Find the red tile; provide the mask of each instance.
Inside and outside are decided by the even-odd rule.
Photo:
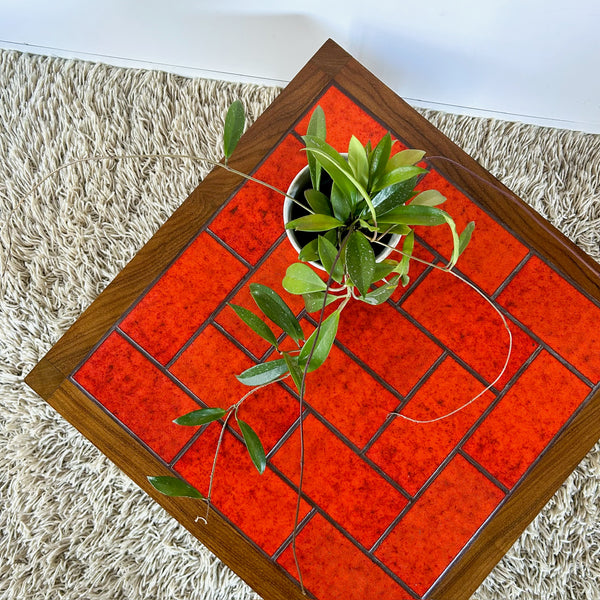
[[[307,416],[304,426],[305,450],[304,492],[336,521],[362,544],[369,548],[406,505],[406,499],[313,416]],[[272,463],[297,485],[299,478],[300,435],[298,429],[276,453]]]
[[[236,379],[235,375],[256,364],[213,326],[209,326],[201,333],[172,366],[170,371],[207,405],[227,409],[249,392],[252,388],[241,383]],[[238,412],[240,418],[248,423],[256,431],[267,453],[299,416],[298,402],[282,387],[275,383],[259,390],[247,398],[241,406]]]
[[[113,332],[74,375],[75,380],[94,397],[112,414],[167,462],[171,461],[198,428],[178,426],[171,422],[180,415],[200,408],[197,404],[121,336]]]
[[[397,416],[366,454],[406,490],[414,495],[436,470],[493,400],[493,396],[489,392],[452,416],[432,423],[415,423]],[[484,387],[451,358],[446,358],[401,412],[404,416],[417,420],[426,421],[447,415],[469,401],[482,391]]]
[[[399,404],[400,400],[377,382],[353,360],[341,350],[334,346],[325,364],[321,368],[307,375],[305,400],[352,442],[361,448],[368,442],[389,415]]]
[[[412,600],[410,596],[376,564],[355,546],[325,519],[317,513],[298,535],[296,542],[298,559],[305,587],[315,596],[321,600]],[[298,578],[297,571],[290,544],[277,560],[293,577]]]
[[[255,264],[275,242],[284,231],[283,216],[283,195],[255,182],[247,182],[227,204],[210,225],[210,229],[251,264]],[[302,151],[303,145],[295,136],[289,135],[279,145],[253,176],[286,192],[295,175],[307,164],[305,152]]]
[[[388,304],[377,306],[370,306],[358,301],[352,301],[341,314],[338,336],[339,341],[370,367],[401,394],[406,395],[441,354],[442,350],[395,309]]]
[[[259,474],[250,459],[244,444],[228,432],[224,435],[223,443],[218,454],[213,485],[212,502],[231,522],[270,555],[278,548],[293,531],[297,497],[297,493],[267,467],[263,475]],[[209,426],[175,465],[176,470],[189,482],[206,496],[208,492],[211,470],[221,428],[218,424],[214,423]],[[302,503],[300,517],[302,518],[310,511],[307,503]],[[204,504],[199,504],[198,512],[202,516]]]
[[[317,102],[315,106],[320,105],[324,111],[327,129],[326,141],[340,152],[347,152],[350,139],[354,134],[364,146],[371,139],[373,146],[384,136],[387,130],[371,117],[344,94],[335,87],[331,87]],[[297,125],[296,130],[300,135],[305,135],[312,111]],[[398,150],[407,147],[397,142],[394,147]]]
[[[511,313],[588,378],[596,384],[600,379],[600,309],[546,264],[536,257],[531,257],[498,298],[498,302],[507,308]]]
[[[457,455],[407,513],[374,554],[419,594],[423,595],[468,542],[504,497],[504,493],[461,456]]]
[[[464,446],[465,451],[476,460],[505,485],[510,488],[514,486],[527,469],[536,459],[588,394],[590,389],[547,352],[542,351],[507,393]]]
[[[486,292],[493,293],[497,288],[527,254],[527,248],[499,224],[435,171],[431,171],[420,184],[418,189],[438,189],[448,200],[439,207],[449,213],[455,221],[460,234],[469,221],[475,221],[475,227],[470,244],[461,256],[457,265],[459,269]],[[415,232],[447,259],[451,256],[452,240],[449,228],[445,225],[430,227],[416,227]]]
[[[247,272],[247,268],[207,233],[202,233],[148,292],[121,324],[122,329],[162,364],[166,364],[216,308]]]
[[[403,304],[403,308],[490,383],[497,377],[505,363],[509,347],[508,334],[498,313],[475,291],[449,273],[438,270],[432,270]],[[537,345],[524,331],[514,324],[507,320],[513,339],[511,356],[507,369],[496,387],[501,389],[531,354]]]
[[[281,330],[264,316],[250,295],[249,287],[250,283],[258,283],[269,286],[280,295],[297,316],[304,307],[304,302],[301,296],[290,294],[283,289],[281,283],[288,267],[291,263],[298,262],[297,253],[286,238],[257,270],[248,283],[244,285],[231,301],[231,303],[243,306],[267,321],[277,337],[281,334]],[[230,307],[225,306],[217,316],[215,320],[257,357],[261,357],[271,346],[247,326]]]

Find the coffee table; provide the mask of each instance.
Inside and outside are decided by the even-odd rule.
[[[600,267],[425,120],[331,40],[327,42],[242,138],[230,165],[284,189],[305,162],[301,139],[312,109],[320,103],[328,119],[328,141],[343,152],[352,134],[376,141],[389,129],[401,146],[425,149],[431,158],[424,186],[440,189],[460,229],[473,219],[477,228],[457,270],[479,291],[429,266],[414,264],[410,283],[379,308],[351,305],[343,313],[338,340],[325,367],[310,375],[302,417],[294,391],[283,382],[258,392],[239,414],[260,434],[268,454],[268,467],[261,477],[252,466],[235,428],[228,428],[217,464],[211,513],[205,525],[202,501],[162,496],[148,484],[148,475],[177,475],[206,493],[219,426],[181,427],[171,420],[198,407],[231,405],[246,391],[233,376],[268,356],[267,348],[243,326],[226,302],[251,306],[247,285],[256,281],[279,288],[284,269],[297,258],[282,230],[280,195],[217,168],[207,177],[26,378],[26,382],[266,600],[302,599],[290,546],[299,474],[299,420],[304,419],[306,470],[297,541],[300,564],[308,594],[320,600],[467,599],[600,436]],[[490,391],[452,416],[426,425],[390,414],[396,412],[415,420],[430,420],[453,411],[492,382],[504,364],[509,339],[501,320],[482,295],[503,313],[512,332],[513,352],[506,373]],[[416,255],[439,265],[449,253],[449,238],[434,228],[418,231]],[[304,306],[295,298],[289,302],[299,315]]]

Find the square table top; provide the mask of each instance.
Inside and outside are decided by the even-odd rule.
[[[229,407],[246,392],[234,374],[271,357],[269,346],[242,325],[227,303],[252,307],[248,286],[257,281],[281,291],[282,274],[298,257],[285,236],[281,216],[283,196],[216,167],[27,377],[27,382],[148,493],[267,600],[302,598],[291,548],[299,472],[301,418],[307,452],[297,542],[298,556],[307,592],[320,600],[467,599],[600,436],[600,270],[597,264],[501,184],[333,42],[327,42],[244,136],[229,164],[283,190],[306,163],[302,140],[312,110],[319,104],[326,114],[329,144],[344,152],[352,134],[375,143],[389,130],[401,147],[425,149],[429,171],[420,186],[440,190],[460,230],[471,220],[477,227],[456,268],[463,281],[430,265],[411,262],[410,282],[379,308],[353,302],[342,314],[337,341],[325,366],[308,376],[305,403],[301,408],[295,390],[283,381],[257,392],[239,413],[260,435],[269,461],[263,476],[252,467],[236,427],[228,427],[217,462],[211,514],[203,525],[204,504],[196,499],[163,497],[148,482],[147,475],[177,475],[206,494],[220,428],[216,424],[192,428],[175,425],[172,419],[200,407]],[[416,256],[439,267],[449,257],[450,237],[441,228],[417,228]],[[499,313],[503,314],[512,334],[512,353],[503,377],[479,398],[455,412],[494,381],[504,365],[509,337]],[[317,316],[306,314],[301,298],[285,296],[308,332]]]

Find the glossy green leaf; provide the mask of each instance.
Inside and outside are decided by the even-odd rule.
[[[388,187],[408,180],[418,176],[426,171],[420,167],[410,166],[400,167],[388,173],[384,173],[379,179],[374,182],[371,188],[371,192],[375,193]]]
[[[418,179],[414,177],[407,180],[388,187],[378,192],[373,198],[373,205],[378,216],[386,213],[397,207],[405,204],[414,194],[414,188]],[[367,216],[369,211],[363,210],[362,216]]]
[[[330,351],[336,336],[339,322],[340,314],[338,309],[322,322],[320,330],[316,329],[306,342],[302,348],[299,357],[299,363],[301,367],[305,366],[311,351],[314,345],[314,349],[309,365],[308,372],[313,371],[322,365],[326,359]]]
[[[298,357],[293,356],[286,352],[284,352],[283,357],[286,363],[298,392],[300,393],[302,385],[303,372],[299,365]]]
[[[443,224],[446,220],[444,211],[433,207],[423,206],[414,206],[412,205],[400,206],[382,215],[378,219],[378,223],[383,224],[388,223],[392,224],[413,225],[423,225],[430,226]]]
[[[313,211],[318,214],[322,214],[332,216],[333,214],[329,198],[321,192],[315,189],[310,189],[303,192],[306,200]]]
[[[395,225],[391,226],[390,224],[386,224],[384,223],[377,229],[383,232],[393,234],[397,234],[403,236],[408,235],[412,231],[410,227],[406,225]]]
[[[239,426],[249,454],[253,463],[261,475],[263,473],[266,467],[266,457],[264,448],[258,436],[252,428],[245,422],[240,419],[236,419]]]
[[[262,319],[246,308],[233,304],[228,304],[236,313],[252,330],[269,343],[277,348],[278,343],[274,333],[271,329]]]
[[[349,219],[351,212],[351,203],[348,197],[344,196],[338,185],[334,183],[331,192],[331,198],[330,198],[334,216],[339,220],[345,222]]]
[[[190,426],[196,426],[206,424],[217,420],[223,417],[227,414],[227,411],[220,408],[205,408],[190,412],[177,418],[173,422],[179,425]]]
[[[400,276],[396,274],[389,282],[385,283],[374,290],[366,294],[361,300],[371,305],[380,305],[388,300],[397,288],[400,280]]]
[[[283,376],[288,371],[286,363],[283,359],[278,359],[267,362],[260,363],[248,369],[235,377],[246,386],[258,386],[273,382]]]
[[[265,315],[293,339],[297,342],[305,337],[302,330],[294,314],[281,297],[273,290],[267,286],[257,283],[252,283],[250,286],[250,292],[257,305]]]
[[[326,137],[326,122],[324,112],[320,105],[314,110],[308,125],[307,134],[314,137],[325,141]],[[308,154],[307,158],[312,185],[315,190],[319,190],[321,177],[321,166],[315,156]]]
[[[341,227],[345,224],[332,216],[321,214],[314,214],[312,215],[307,215],[291,221],[286,224],[286,229],[292,229],[300,231],[316,232],[325,231]]]
[[[337,283],[341,283],[343,279],[344,273],[343,257],[338,255],[338,249],[323,236],[318,236],[318,251],[321,263],[327,272]]]
[[[386,172],[389,172],[400,167],[412,166],[421,161],[425,154],[425,151],[414,149],[407,149],[397,153],[391,157],[386,167]]]
[[[186,482],[178,478],[169,476],[150,476],[147,479],[154,488],[166,496],[177,497],[203,498],[203,495],[195,488]]]
[[[386,277],[395,270],[399,263],[398,261],[391,259],[385,259],[377,264],[376,262],[373,278],[373,282],[376,282]]]
[[[245,121],[245,114],[243,104],[238,99],[230,105],[226,116],[224,128],[223,143],[225,157],[228,159],[232,154],[240,139],[244,129]]]
[[[297,258],[302,261],[319,261],[318,248],[318,239],[314,239],[307,243],[301,250]]]
[[[308,294],[304,294],[303,297],[305,304],[306,311],[309,313],[313,313],[321,310],[323,306],[323,302],[325,298],[325,292],[315,292]],[[333,294],[327,294],[326,306],[334,302],[340,298]]]
[[[402,258],[398,265],[394,270],[397,273],[402,276],[406,275],[408,274],[410,258],[411,258],[414,248],[414,232],[411,231],[406,237],[403,244],[402,251]]]
[[[369,163],[365,149],[358,139],[353,134],[349,144],[348,153],[348,163],[355,177],[360,184],[366,188],[368,186],[369,172]]]
[[[373,186],[383,174],[390,158],[392,143],[391,135],[388,131],[374,149],[370,158],[369,171],[369,186]]]
[[[468,245],[471,239],[472,234],[475,228],[475,222],[472,221],[467,224],[465,228],[462,232],[459,237],[459,248],[458,252],[459,256],[462,254]]]
[[[304,263],[294,263],[287,268],[285,277],[283,278],[282,285],[285,290],[292,294],[300,295],[318,291],[322,291],[326,289],[326,284],[315,272],[311,267]]]
[[[411,205],[418,206],[416,205],[427,206],[438,206],[446,201],[446,197],[441,194],[438,190],[432,189],[420,193],[411,201]]]
[[[365,296],[372,281],[375,270],[375,259],[373,250],[368,240],[365,235],[358,231],[355,231],[350,234],[346,247],[345,258],[347,271],[352,281],[359,291],[361,295]]]

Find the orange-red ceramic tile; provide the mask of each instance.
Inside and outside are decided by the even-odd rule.
[[[194,427],[184,428],[171,422],[180,415],[199,408],[195,402],[118,333],[112,333],[107,338],[74,375],[74,379],[112,414],[167,462],[171,461],[198,428]]]
[[[249,287],[250,283],[258,283],[269,286],[280,295],[297,316],[304,307],[304,302],[301,296],[291,294],[284,290],[281,284],[283,278],[289,265],[297,261],[297,252],[285,238],[277,247],[251,278],[232,299],[231,303],[243,306],[267,321],[277,337],[281,334],[281,330],[264,316],[250,295]],[[226,306],[217,316],[215,320],[257,357],[261,357],[271,346],[247,326],[230,307]]]
[[[221,211],[208,227],[251,264],[255,264],[281,235],[283,231],[283,195],[257,183],[248,181],[234,196]],[[302,150],[303,146],[294,135],[288,135],[275,149],[254,175],[258,179],[276,187],[285,193],[295,176],[307,163],[306,156]]]
[[[449,213],[455,221],[460,233],[470,220],[475,222],[475,228],[469,245],[460,258],[458,268],[487,293],[493,293],[526,255],[528,251],[526,247],[486,213],[478,207],[456,188],[435,171],[430,171],[420,184],[419,189],[438,189],[448,200],[440,207]],[[449,260],[452,250],[452,239],[449,227],[442,225],[431,227],[416,227],[416,233]]]
[[[509,347],[509,336],[499,315],[477,292],[447,272],[432,270],[402,305],[404,309],[490,383],[500,374],[507,358]],[[506,371],[495,387],[502,388],[531,354],[537,345],[532,338],[512,322],[507,321],[512,334],[512,352]]]
[[[174,375],[204,402],[209,406],[227,409],[253,389],[237,381],[235,376],[255,364],[252,360],[248,357],[220,332],[211,325],[202,332],[171,367],[170,371]],[[267,453],[299,416],[298,402],[283,388],[276,383],[258,390],[245,400],[239,410],[239,417],[250,425],[258,433]]]
[[[400,400],[375,380],[353,360],[342,351],[334,346],[324,366],[307,376],[305,398],[307,402],[330,422],[353,443],[360,448],[364,447],[393,410],[399,405]]]
[[[505,307],[526,326],[594,383],[600,381],[600,309],[546,264],[536,257],[531,257],[498,298],[498,302]]]
[[[406,395],[441,354],[443,350],[389,304],[374,307],[358,301],[352,301],[344,310],[341,316],[338,334],[338,340],[402,395]]]
[[[305,587],[320,600],[411,600],[411,596],[407,593],[375,563],[344,536],[323,517],[317,513],[302,530],[296,540],[298,559]],[[277,560],[293,577],[298,578],[295,563],[290,544]]]
[[[303,491],[358,541],[366,547],[372,546],[408,502],[404,497],[355,453],[313,416],[309,415],[304,422],[305,454],[305,463]],[[299,480],[300,435],[297,429],[273,457],[273,464],[297,485]]]
[[[244,444],[228,432],[224,436],[218,455],[213,483],[212,502],[228,519],[259,546],[270,556],[278,548],[293,531],[297,497],[297,493],[269,468],[261,475],[253,465]],[[175,468],[184,478],[206,496],[208,492],[211,470],[221,428],[219,424],[213,422],[199,437],[185,454],[176,463]],[[303,502],[301,508],[300,519],[308,513],[309,506]],[[204,515],[201,503],[198,509],[200,515]]]
[[[339,90],[332,86],[318,101],[325,114],[327,130],[326,141],[340,152],[347,152],[351,136],[355,135],[364,146],[371,139],[373,146],[384,136],[387,130]],[[312,111],[308,114],[298,125],[295,130],[301,135],[305,135]],[[398,150],[406,147],[398,142],[394,146]]]
[[[493,400],[493,396],[489,392],[454,414],[450,414],[481,393],[484,387],[456,362],[448,356],[403,409],[400,416],[395,419],[366,454],[406,490],[414,495],[442,463]],[[417,423],[407,420],[430,421],[441,417],[438,421],[427,423]]]
[[[464,547],[504,497],[504,493],[463,457],[458,454],[417,501],[376,551],[375,555],[414,590],[423,595]]]
[[[546,351],[542,351],[497,405],[464,446],[466,452],[509,488],[514,486],[590,392],[590,388],[580,380]]]
[[[246,267],[221,245],[206,233],[202,233],[175,262],[141,300],[123,321],[120,327],[156,359],[164,365],[168,362],[198,328],[212,313],[247,272]]]

